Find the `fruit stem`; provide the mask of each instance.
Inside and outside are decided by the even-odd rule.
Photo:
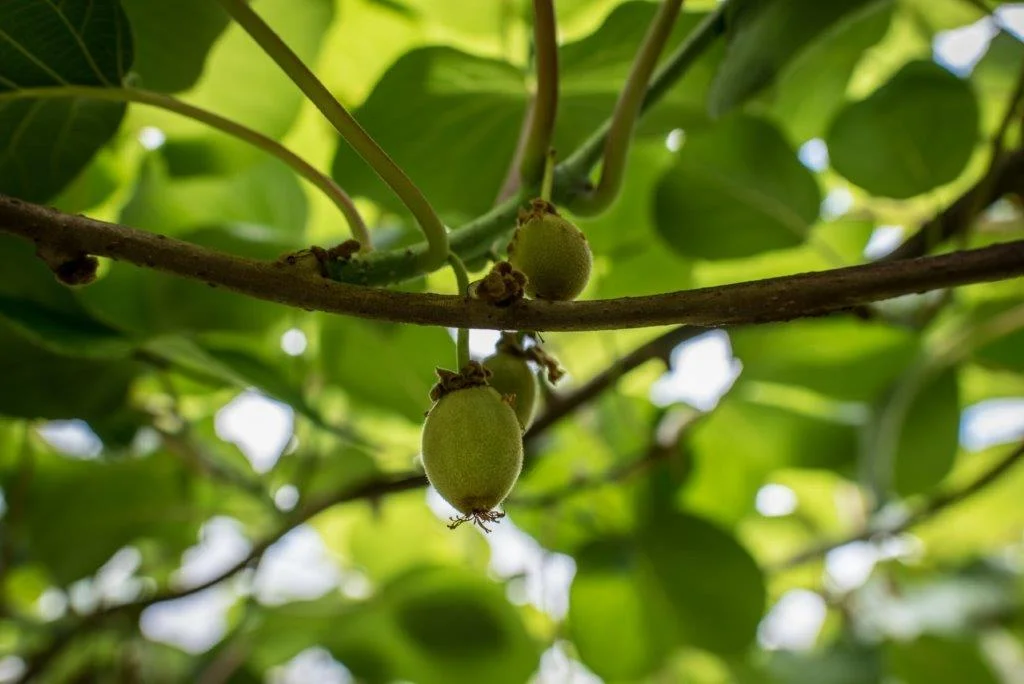
[[[328,176],[322,173],[302,158],[275,140],[237,122],[164,94],[133,88],[61,85],[47,87],[27,88],[0,93],[0,103],[24,99],[48,99],[77,98],[93,100],[137,103],[169,111],[194,120],[241,140],[274,156],[287,165],[326,195],[344,215],[354,238],[359,241],[362,252],[369,252],[372,248],[371,237],[364,221],[349,195]]]
[[[463,261],[452,251],[448,256],[448,261],[455,274],[458,286],[459,293],[464,299],[469,297],[469,280],[467,271]],[[458,328],[456,336],[457,360],[457,369],[461,370],[470,363],[469,340],[469,328]]]
[[[541,188],[540,198],[546,202],[550,203],[553,189],[556,153],[553,149],[549,149],[545,163]]]
[[[246,0],[219,0],[223,7],[278,65],[335,128],[345,140],[382,179],[415,217],[427,240],[427,250],[416,257],[416,265],[425,272],[437,270],[446,262],[449,250],[447,230],[420,190],[405,173],[361,126],[300,58],[248,4]]]
[[[559,78],[556,17],[552,0],[533,0],[534,16],[534,40],[536,75],[536,92],[533,100],[520,171],[523,188],[535,188],[544,173],[554,133],[558,102]]]

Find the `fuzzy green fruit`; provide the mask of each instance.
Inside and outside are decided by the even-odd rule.
[[[560,301],[573,300],[583,291],[589,280],[593,260],[591,250],[584,234],[573,224],[557,214],[535,212],[519,225],[508,248],[510,264],[527,276],[526,292],[532,297]]]
[[[503,501],[514,485],[522,469],[523,447],[520,425],[513,409],[490,387],[479,386],[457,390],[446,395],[436,402],[427,415],[422,432],[422,457],[428,479],[441,496],[464,515],[490,511]]]
[[[535,415],[538,403],[539,385],[536,377],[526,360],[513,354],[500,352],[484,360],[483,364],[491,373],[487,383],[502,396],[510,395],[514,396],[513,408],[524,432],[530,425]]]

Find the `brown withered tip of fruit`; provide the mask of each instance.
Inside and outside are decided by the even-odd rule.
[[[535,298],[557,301],[570,301],[576,298],[585,288],[589,280],[593,259],[590,247],[584,234],[572,223],[558,214],[554,206],[543,200],[533,200],[529,210],[521,211],[516,229],[508,249],[510,263],[527,277],[526,290],[528,295]]]
[[[508,261],[501,261],[494,264],[486,276],[472,284],[470,291],[473,297],[489,303],[499,307],[506,307],[524,298],[526,290],[527,278],[523,273],[517,270]]]

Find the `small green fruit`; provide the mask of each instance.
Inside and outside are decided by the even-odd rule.
[[[553,208],[545,203],[535,202],[534,209],[526,215],[516,230],[509,248],[509,260],[512,265],[527,276],[526,292],[532,297],[560,301],[573,300],[583,291],[589,280],[593,260],[590,248],[585,236],[574,224],[553,212]]]
[[[424,424],[422,436],[422,457],[428,479],[442,497],[463,514],[469,516],[490,511],[503,501],[514,485],[522,469],[523,445],[520,426],[515,413],[493,388],[482,386],[455,390],[439,399],[429,411]]]
[[[530,426],[536,413],[539,391],[539,385],[536,377],[526,360],[519,356],[501,351],[484,360],[483,364],[491,373],[487,383],[502,396],[510,395],[514,397],[513,407],[520,424],[524,431]]]

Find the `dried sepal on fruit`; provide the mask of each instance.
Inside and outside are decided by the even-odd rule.
[[[572,223],[558,214],[554,206],[545,200],[535,199],[531,204],[531,208],[520,213],[516,230],[508,247],[509,260],[513,267],[525,274],[527,279],[526,290],[528,295],[535,298],[560,301],[574,300],[584,290],[589,280],[593,259],[590,247],[584,234]]]
[[[523,445],[520,424],[509,402],[494,389],[486,385],[487,372],[479,363],[472,363],[460,373],[439,370],[439,382],[430,395],[436,400],[427,414],[422,433],[422,458],[428,479],[441,496],[463,515],[459,518],[453,518],[448,525],[454,529],[464,522],[471,522],[488,532],[486,524],[497,521],[503,515],[493,510],[508,496],[521,471],[523,462]]]

